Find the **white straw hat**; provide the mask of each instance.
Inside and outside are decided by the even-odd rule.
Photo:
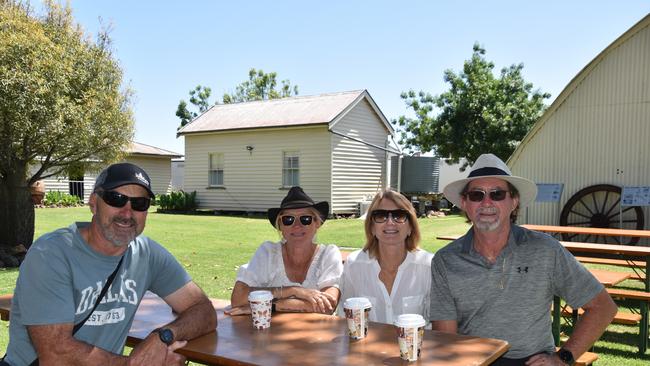
[[[506,164],[496,156],[492,154],[481,154],[470,170],[467,178],[454,181],[446,185],[443,191],[445,198],[460,208],[461,197],[462,191],[470,181],[481,178],[496,178],[504,180],[510,183],[516,188],[519,193],[519,201],[520,207],[524,207],[535,199],[537,192],[537,187],[535,183],[527,179],[521,177],[513,176]]]

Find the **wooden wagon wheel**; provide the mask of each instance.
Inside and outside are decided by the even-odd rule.
[[[602,228],[617,228],[643,230],[644,224],[644,214],[641,207],[637,206],[622,207],[622,212],[619,206],[621,198],[621,188],[613,185],[601,184],[587,187],[574,194],[566,203],[561,213],[560,220],[560,226],[576,226]],[[587,242],[614,244],[634,244],[640,241],[638,237],[625,238],[606,236],[598,236],[582,234],[572,234],[566,233],[561,235],[564,241]]]

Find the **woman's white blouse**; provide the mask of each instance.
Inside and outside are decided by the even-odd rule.
[[[249,263],[240,266],[236,280],[245,283],[251,287],[265,287],[298,286],[306,288],[320,290],[326,287],[339,287],[343,268],[341,253],[336,245],[326,245],[318,244],[313,259],[303,283],[290,282],[286,274],[282,253],[282,244],[266,241],[256,251]]]
[[[342,283],[342,296],[339,304],[339,315],[343,316],[342,305],[345,299],[353,297],[367,297],[373,305],[369,315],[371,321],[392,324],[399,315],[409,313],[421,314],[428,321],[431,281],[431,261],[434,254],[418,249],[412,252],[408,252],[405,259],[398,268],[398,272],[394,281],[391,294],[388,293],[385,286],[379,279],[380,266],[376,258],[369,258],[368,253],[361,250],[353,252],[347,257],[344,269]]]

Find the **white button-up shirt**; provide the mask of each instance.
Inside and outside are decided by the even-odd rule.
[[[359,250],[352,253],[346,259],[341,283],[342,296],[339,304],[339,315],[344,316],[342,305],[347,298],[356,297],[367,297],[372,304],[372,309],[369,314],[370,321],[392,324],[399,315],[409,313],[420,314],[428,321],[431,281],[431,262],[434,254],[418,249],[412,252],[408,252],[406,258],[400,265],[390,295],[384,285],[379,279],[380,266],[376,258],[371,259],[366,252]]]

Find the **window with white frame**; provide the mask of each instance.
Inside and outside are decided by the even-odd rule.
[[[210,153],[209,156],[209,186],[224,186],[224,157],[223,153]]]
[[[283,187],[291,187],[300,185],[299,178],[299,151],[284,151],[283,154],[283,171],[282,169],[283,184],[282,182]]]

